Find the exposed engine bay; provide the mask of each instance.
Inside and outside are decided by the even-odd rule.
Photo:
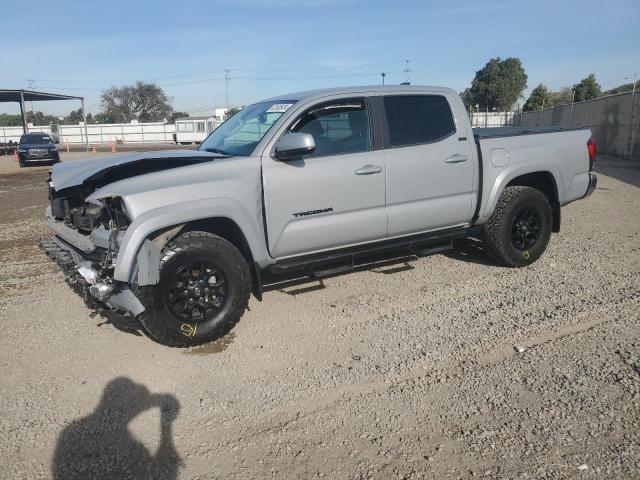
[[[84,178],[74,184],[65,177],[60,181],[62,188],[57,189],[50,172],[48,181],[50,206],[45,214],[47,224],[55,235],[49,239],[40,242],[41,249],[64,270],[67,281],[74,290],[81,295],[90,308],[115,310],[136,316],[145,310],[127,283],[112,280],[120,242],[130,224],[122,198],[115,196],[87,200],[96,190],[120,180],[150,173],[214,160],[216,156],[195,152],[159,152],[159,154],[139,154],[105,159],[89,170]],[[68,169],[72,171],[75,165],[68,165]]]

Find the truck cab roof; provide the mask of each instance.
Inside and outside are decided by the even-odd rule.
[[[348,94],[354,94],[354,95],[373,92],[378,93],[410,94],[411,93],[449,93],[458,94],[454,90],[445,87],[433,86],[409,85],[370,85],[368,86],[336,87],[323,89],[309,90],[280,95],[264,100],[265,101],[290,101],[313,100],[328,96]]]

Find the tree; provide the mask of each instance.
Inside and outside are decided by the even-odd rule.
[[[468,112],[471,108],[471,110],[475,110],[475,106],[473,96],[469,87],[462,92],[460,92],[460,96]]]
[[[103,91],[101,99],[103,108],[105,114],[117,122],[127,123],[135,119],[144,122],[161,121],[171,116],[172,110],[170,103],[171,100],[160,87],[153,83],[146,83],[138,80],[135,85],[118,87],[112,87]]]
[[[53,115],[45,114],[40,111],[30,111],[26,113],[27,117],[27,122],[33,125],[48,125],[55,124],[59,123],[59,119]]]
[[[604,95],[611,95],[620,93],[631,92],[633,91],[634,84],[632,83],[627,83],[614,88],[603,92]]]
[[[498,57],[490,60],[481,70],[477,71],[470,88],[462,94],[472,106],[479,105],[480,110],[494,110],[505,111],[511,109],[522,95],[527,85],[527,76],[520,60],[512,57],[502,60]]]
[[[551,99],[553,106],[564,105],[570,104],[574,101],[573,94],[573,87],[567,86],[556,92],[551,92]]]
[[[524,104],[523,111],[539,111],[547,107],[547,108],[553,106],[553,101],[552,94],[546,86],[540,83],[538,86],[534,88],[529,97]]]
[[[98,112],[93,118],[93,122],[97,124],[102,124],[117,123],[114,119],[107,114],[103,112]]]
[[[229,118],[237,113],[242,109],[238,107],[232,107],[226,110],[224,118],[225,120]]]
[[[20,115],[15,115],[3,113],[4,114],[0,114],[0,126],[18,126],[22,125],[22,121]]]
[[[79,123],[84,121],[83,114],[83,112],[81,108],[80,108],[76,110],[73,110],[65,117],[63,121],[65,124],[74,125],[79,124]]]
[[[189,113],[185,112],[174,111],[169,119],[169,123],[174,123],[176,119],[181,118],[189,117]]]
[[[591,74],[581,80],[578,84],[574,85],[575,96],[574,101],[577,102],[589,100],[596,98],[602,95],[601,86],[597,82],[594,74]]]

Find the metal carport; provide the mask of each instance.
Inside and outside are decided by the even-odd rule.
[[[89,150],[88,137],[86,123],[86,115],[84,107],[84,97],[34,91],[24,90],[0,89],[0,103],[5,103],[12,102],[19,103],[22,121],[23,132],[28,134],[28,128],[25,107],[25,101],[49,101],[72,100],[80,100],[84,124],[86,149]]]

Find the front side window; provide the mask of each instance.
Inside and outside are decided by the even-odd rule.
[[[384,96],[384,104],[389,132],[390,147],[397,147],[436,142],[447,137],[456,131],[454,120],[447,99],[438,95],[404,95],[400,96]]]
[[[270,101],[247,106],[228,119],[212,132],[202,143],[198,150],[208,151],[235,156],[249,156],[258,144],[273,125],[295,102],[291,101]]]
[[[290,128],[290,132],[308,133],[314,137],[316,148],[313,156],[320,156],[364,152],[370,150],[371,138],[369,119],[365,101],[361,99],[329,103],[313,107],[302,115]]]

